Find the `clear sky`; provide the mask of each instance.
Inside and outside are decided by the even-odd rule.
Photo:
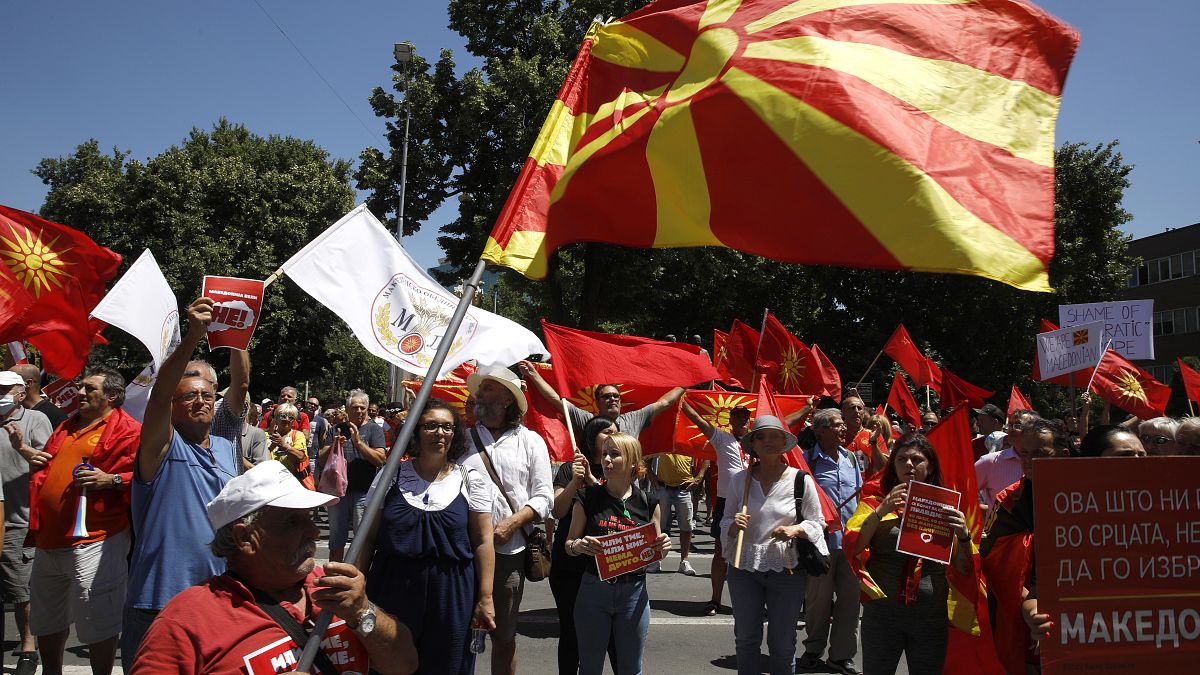
[[[454,49],[459,65],[471,65],[461,37],[448,29],[445,4],[439,0],[257,0],[338,93],[334,94],[253,0],[127,0],[103,2],[11,0],[0,4],[0,24],[9,27],[0,43],[0,78],[5,98],[0,110],[0,203],[36,212],[44,201],[45,187],[30,172],[41,158],[69,154],[78,144],[95,137],[105,150],[117,147],[143,160],[182,140],[192,127],[209,128],[222,115],[261,134],[282,134],[313,140],[337,157],[355,160],[364,146],[384,146],[382,121],[374,117],[366,100],[373,87],[390,85],[393,42],[407,40],[431,60],[441,48]],[[1136,217],[1125,229],[1138,237],[1200,221],[1200,77],[1195,73],[1200,60],[1200,2],[1192,0],[1041,0],[1040,5],[1081,31],[1081,45],[1067,81],[1058,128],[1058,141],[1100,142],[1119,138],[1125,160],[1136,165],[1124,205]],[[405,244],[423,265],[437,265],[436,227],[452,217],[453,202]]]

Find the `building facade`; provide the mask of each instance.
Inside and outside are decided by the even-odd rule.
[[[1128,249],[1129,258],[1140,258],[1140,264],[1132,268],[1122,299],[1152,299],[1154,303],[1153,327],[1155,339],[1155,359],[1137,363],[1160,381],[1169,384],[1177,371],[1176,358],[1186,356],[1200,356],[1200,223],[1130,241]]]

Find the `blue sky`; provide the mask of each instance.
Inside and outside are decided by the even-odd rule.
[[[0,76],[6,105],[0,106],[0,203],[34,212],[41,206],[46,188],[29,172],[41,158],[69,154],[78,144],[95,137],[104,149],[118,147],[143,160],[180,141],[193,126],[208,128],[222,115],[261,134],[284,134],[313,140],[337,157],[354,160],[366,145],[383,146],[383,122],[374,117],[366,100],[373,87],[390,84],[393,42],[408,40],[430,59],[442,48],[454,49],[459,65],[471,64],[460,36],[448,29],[445,4],[437,0],[344,0],[258,0],[346,102],[338,99],[252,0],[128,0],[104,2],[11,0],[0,4],[0,23],[9,28],[0,44]],[[1100,142],[1118,138],[1126,161],[1136,165],[1124,205],[1136,218],[1124,229],[1138,237],[1200,221],[1200,81],[1195,72],[1200,56],[1195,28],[1200,22],[1200,3],[1190,0],[1041,0],[1040,5],[1081,31],[1081,45],[1068,79],[1058,126],[1058,141]],[[440,253],[435,240],[437,226],[453,217],[448,205],[405,244],[422,265],[434,266]]]

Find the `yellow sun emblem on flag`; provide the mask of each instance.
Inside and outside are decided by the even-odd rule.
[[[739,407],[749,408],[752,412],[756,409],[757,397],[752,395],[738,394],[719,394],[713,397],[698,397],[686,399],[699,415],[715,427],[728,431],[732,431],[730,415],[734,407]],[[687,444],[706,443],[707,439],[695,426],[689,423],[689,428],[694,432],[687,440]],[[682,422],[688,423],[686,419],[681,417]]]
[[[798,351],[794,345],[789,345],[782,355],[779,372],[780,391],[790,391],[798,388],[803,374],[806,367]]]
[[[725,363],[727,359],[727,347],[723,342],[717,350],[716,355],[714,359],[714,364],[718,364]]]
[[[43,242],[40,231],[36,236],[31,230],[25,230],[23,237],[11,224],[9,228],[13,235],[12,240],[0,234],[0,260],[4,261],[18,280],[38,299],[44,291],[53,291],[53,287],[62,288],[62,280],[71,276],[65,269],[71,263],[63,259],[63,254],[70,250],[55,251],[53,247],[58,237],[48,242]]]
[[[1146,403],[1147,399],[1141,381],[1137,378],[1135,374],[1124,369],[1116,378],[1116,384],[1122,393],[1120,397],[1124,400],[1131,400]]]

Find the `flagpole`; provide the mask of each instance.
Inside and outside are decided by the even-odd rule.
[[[926,394],[926,405],[927,411],[932,411],[931,407],[930,392],[930,386],[925,384]]]
[[[479,285],[487,262],[481,259],[464,287],[463,295],[449,323],[410,409],[408,419],[412,421],[403,425],[379,474],[379,485],[389,485],[396,474],[403,454],[400,450],[408,445],[417,426],[416,422],[430,397],[434,383],[447,357],[456,335]],[[322,610],[316,620],[296,667],[299,671],[310,672],[316,656],[333,616],[328,610]],[[376,490],[368,501],[356,532],[368,532],[373,528],[388,490]],[[355,536],[344,560],[356,564],[369,537]]]
[[[880,357],[884,352],[880,350],[870,364],[867,369],[857,382],[857,384],[861,384],[877,362]]]
[[[758,386],[758,360],[761,350],[767,319],[769,312],[769,308],[764,308],[764,313],[760,328],[759,340],[756,349],[756,353],[752,375],[752,387],[751,392],[757,392]]]
[[[1111,347],[1112,340],[1110,339],[1102,351],[1101,356],[1096,365],[1089,379],[1087,387],[1084,391],[1090,391],[1096,375],[1102,362],[1104,357]]]

